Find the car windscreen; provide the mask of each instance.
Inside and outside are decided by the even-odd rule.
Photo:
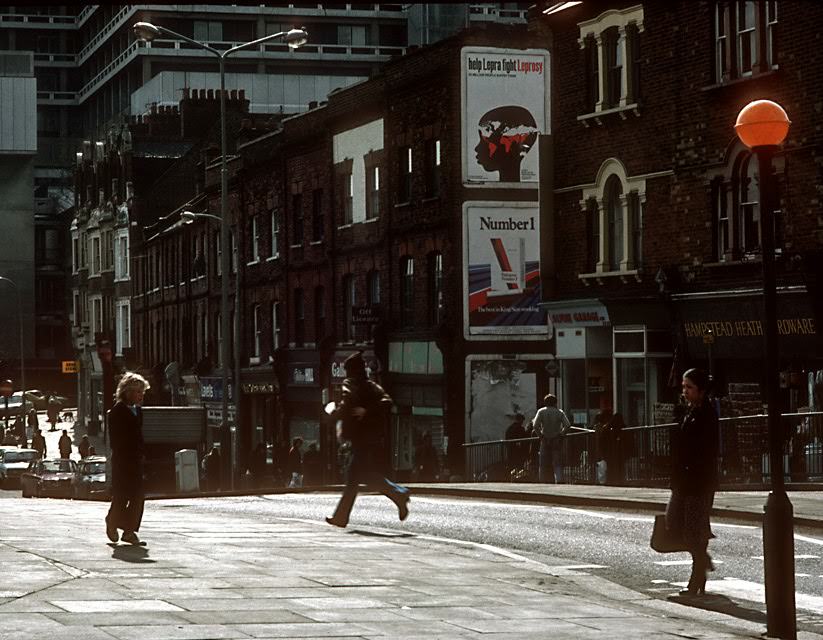
[[[46,472],[56,473],[59,472],[70,472],[73,470],[71,465],[71,461],[67,460],[52,460],[43,462],[43,471]]]
[[[3,460],[5,463],[20,462],[28,462],[34,459],[37,453],[33,451],[22,451],[18,452],[12,451],[6,451],[3,456]]]
[[[83,473],[87,475],[100,474],[104,474],[106,470],[106,462],[98,462],[85,465],[83,469]]]

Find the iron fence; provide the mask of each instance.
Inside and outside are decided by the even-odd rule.
[[[608,474],[619,484],[651,486],[668,484],[669,476],[671,432],[676,423],[624,428],[618,435],[610,437],[605,456],[609,463],[618,466]],[[770,473],[767,416],[763,414],[719,419],[718,456],[719,483],[727,485],[770,483]],[[469,481],[522,482],[537,481],[539,438],[490,441],[464,444],[467,477]],[[785,413],[781,418],[784,444],[783,473],[787,482],[823,482],[823,412]],[[560,439],[560,454],[564,482],[595,484],[597,480],[595,452],[605,445],[597,448],[596,435],[592,430],[574,427],[572,431]]]

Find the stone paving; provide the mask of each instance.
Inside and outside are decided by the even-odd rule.
[[[264,522],[246,516],[228,520],[215,513],[184,508],[205,498],[148,501],[141,534],[148,547],[109,544],[102,529],[106,503],[43,499],[1,501],[4,513],[0,530],[0,638],[7,640],[46,638],[50,640],[159,640],[245,638],[347,638],[412,640],[590,638],[725,638],[760,637],[763,625],[646,596],[584,572],[546,565],[475,545],[457,545],[422,539],[401,532],[357,527],[341,530],[319,522],[283,519]],[[801,633],[800,638],[820,637]]]

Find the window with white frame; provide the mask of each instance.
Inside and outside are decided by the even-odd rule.
[[[115,280],[125,280],[129,278],[129,244],[128,231],[124,232],[119,232],[116,238],[114,247],[115,257]]]
[[[272,351],[276,350],[280,348],[282,344],[281,329],[282,331],[282,311],[280,302],[274,301],[271,305],[272,346]]]
[[[75,326],[79,326],[82,320],[81,301],[80,295],[78,291],[74,289],[73,294],[73,323]]]
[[[102,262],[101,239],[99,235],[95,234],[90,238],[92,250],[91,251],[92,259],[91,263],[90,276],[95,276],[101,273]]]
[[[368,195],[367,202],[366,218],[371,219],[378,218],[380,211],[380,170],[379,166],[371,166],[367,172],[367,191]]]
[[[91,327],[93,332],[98,333],[103,331],[104,322],[103,315],[103,303],[102,296],[94,296],[90,298],[92,315],[91,322]]]
[[[258,262],[260,258],[259,247],[259,232],[257,215],[251,218],[250,240],[251,246],[251,262],[254,263]]]
[[[412,184],[413,156],[411,146],[401,146],[398,150],[398,177],[397,204],[408,203],[411,198]]]
[[[72,273],[78,273],[80,266],[79,238],[75,233],[72,236]]]
[[[253,308],[252,318],[253,322],[253,347],[252,356],[259,359],[262,351],[261,339],[262,337],[262,325],[263,327],[261,305],[257,304]]]
[[[116,354],[121,357],[124,349],[131,347],[131,326],[130,303],[129,299],[121,299],[116,302]]]
[[[407,328],[414,326],[414,259],[410,256],[403,256],[400,261],[400,311],[401,315],[400,320],[400,327]]]
[[[640,95],[639,52],[640,40],[639,35],[643,30],[643,8],[641,4],[623,9],[611,9],[590,20],[579,23],[579,47],[584,53],[583,66],[585,110],[590,114],[615,109],[636,107]]]
[[[755,76],[769,71],[777,67],[778,59],[778,3],[774,0],[746,0],[719,2],[714,3],[714,64],[715,82],[722,83],[737,79]]]
[[[581,215],[586,216],[587,248],[586,269],[591,274],[634,272],[641,267],[643,259],[643,214],[646,187],[644,178],[627,177],[623,163],[613,157],[601,164],[594,186],[584,189],[580,205]]]
[[[713,243],[712,258],[718,262],[736,261],[750,258],[759,253],[761,248],[761,232],[760,181],[757,157],[737,141],[729,154],[727,164],[713,175],[708,175],[711,188]],[[782,220],[777,209],[774,217],[776,250],[782,251],[783,235]],[[782,158],[778,156],[774,162],[776,173],[781,174],[785,165]],[[777,199],[779,203],[780,180],[776,180]]]
[[[354,180],[353,172],[349,171],[341,176],[343,191],[343,225],[353,224],[353,208]]]
[[[270,215],[270,232],[271,236],[270,257],[275,258],[279,256],[280,232],[280,223],[279,212],[273,210]]]

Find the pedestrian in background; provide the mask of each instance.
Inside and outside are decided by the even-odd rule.
[[[431,433],[426,430],[422,435],[420,442],[415,449],[414,458],[414,466],[418,482],[432,482],[436,481],[439,469],[437,452],[432,442]]]
[[[544,398],[545,406],[538,410],[532,421],[532,425],[535,433],[539,438],[539,483],[549,482],[549,469],[553,470],[553,483],[562,483],[562,470],[560,453],[561,439],[569,430],[571,426],[569,421],[564,412],[557,407],[557,398],[552,394],[547,394]]]
[[[90,448],[91,447],[88,435],[83,435],[79,444],[78,449],[81,459],[88,457]]]
[[[60,454],[60,458],[70,458],[72,450],[71,438],[67,435],[67,430],[63,430],[61,435],[58,441],[58,447]]]
[[[53,395],[48,399],[47,410],[47,418],[50,425],[50,431],[56,431],[56,423],[58,422],[60,406],[59,403]]]
[[[108,413],[108,423],[111,451],[111,504],[105,520],[107,537],[113,542],[121,541],[133,544],[141,544],[137,534],[141,523],[144,503],[143,476],[143,441],[142,426],[143,422],[142,405],[145,392],[150,386],[147,380],[137,373],[126,372],[121,378],[116,391],[116,402]],[[118,533],[118,528],[124,530],[121,537]]]
[[[624,468],[626,455],[626,446],[628,442],[628,437],[623,431],[626,425],[621,413],[615,413],[608,422],[606,430],[606,444],[605,457],[607,464],[607,484],[616,486],[623,485],[625,478]]]
[[[687,403],[687,412],[678,427],[672,429],[671,452],[671,495],[666,512],[666,527],[687,544],[692,557],[692,569],[687,588],[680,595],[700,595],[705,594],[706,572],[715,569],[707,550],[709,539],[714,537],[710,525],[710,514],[718,481],[717,459],[718,455],[718,418],[709,398],[709,377],[702,369],[689,369],[683,374],[682,383],[683,395]]]
[[[28,426],[32,431],[39,428],[39,423],[37,413],[33,408],[28,414],[27,418]]]
[[[265,445],[262,441],[258,441],[251,453],[250,464],[249,469],[254,487],[259,488],[264,485],[266,469],[266,450]]]
[[[47,454],[47,447],[45,438],[42,434],[40,428],[34,430],[34,432],[31,443],[31,448],[35,449],[38,453],[38,459],[44,459]]]
[[[400,521],[405,520],[408,514],[409,490],[388,480],[384,474],[386,452],[382,445],[387,430],[389,412],[393,403],[391,398],[380,385],[368,379],[362,353],[356,353],[344,361],[346,377],[343,383],[341,401],[332,415],[333,419],[342,421],[342,438],[351,442],[351,452],[346,477],[346,486],[333,516],[325,518],[328,523],[340,527],[346,527],[361,483],[365,484],[391,499],[397,507]]]
[[[221,461],[219,447],[213,446],[210,452],[204,457],[203,466],[205,483],[205,488],[210,491],[219,491],[221,484]]]
[[[303,458],[301,450],[303,440],[299,437],[295,437],[292,442],[292,446],[288,453],[287,460],[287,474],[289,478],[288,488],[302,488],[303,484]]]

